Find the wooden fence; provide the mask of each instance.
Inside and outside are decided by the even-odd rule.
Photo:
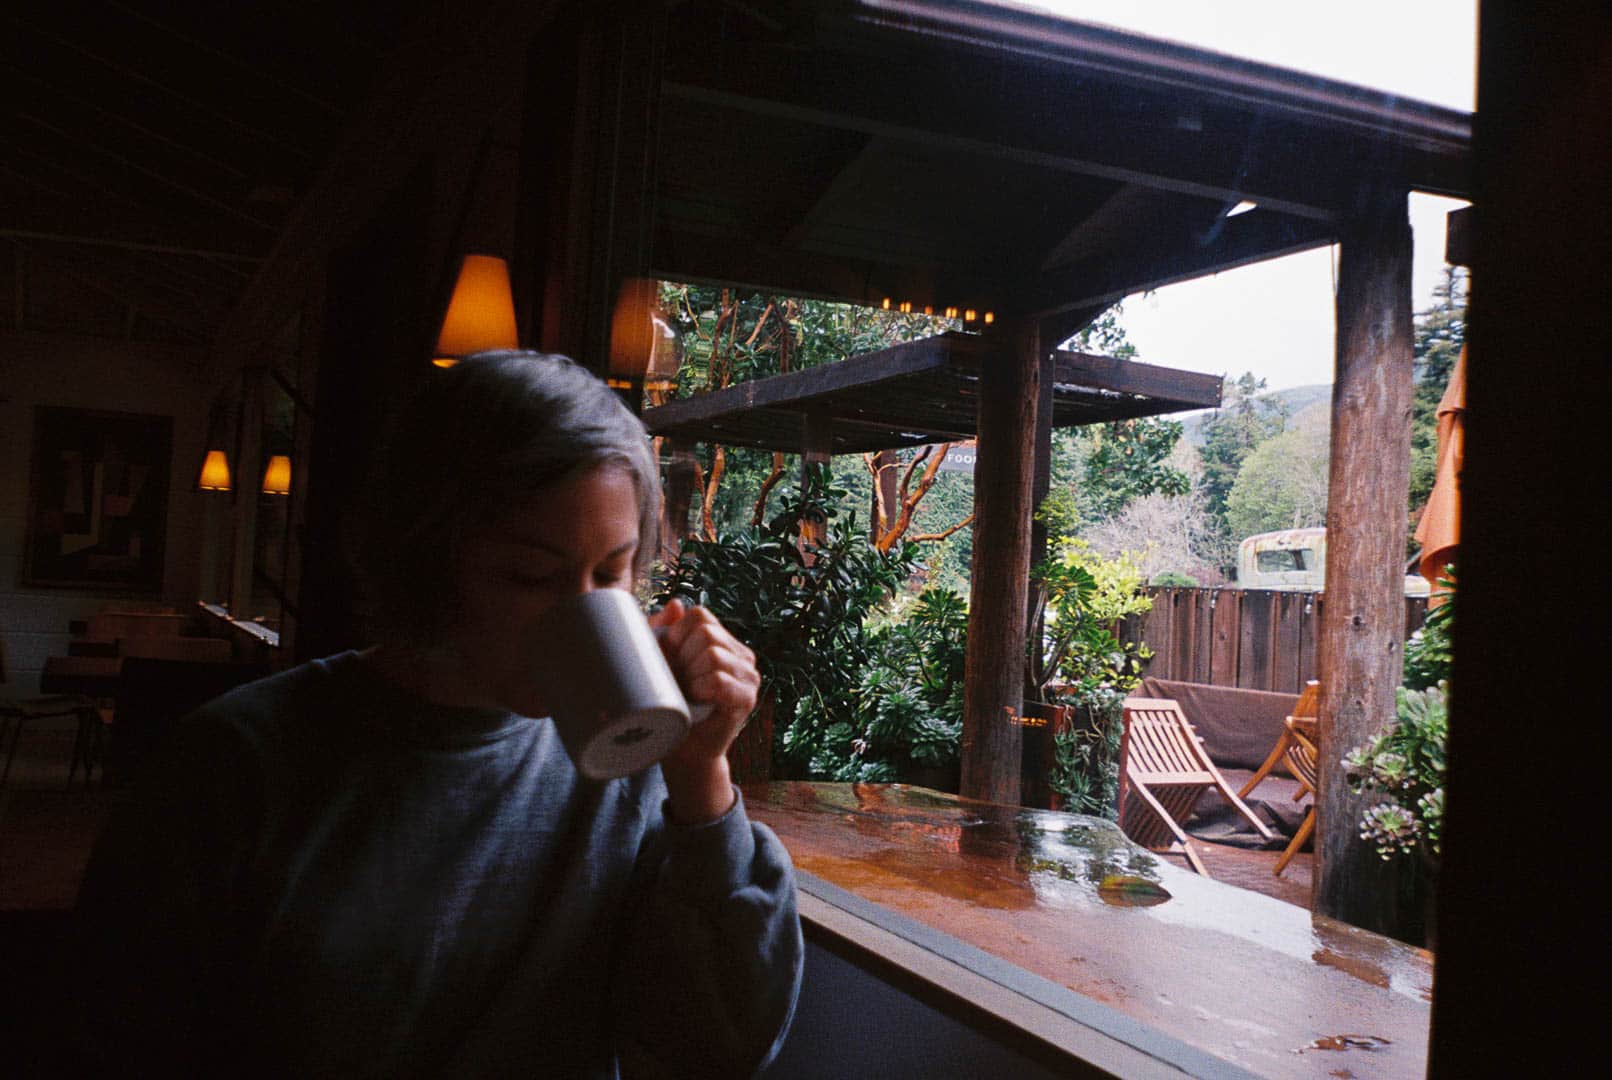
[[[1143,642],[1155,653],[1145,672],[1158,678],[1297,694],[1306,680],[1317,678],[1316,648],[1325,596],[1315,593],[1203,588],[1162,588],[1149,590],[1154,605],[1148,614],[1127,620],[1121,631],[1126,640]],[[1406,637],[1423,623],[1427,602],[1425,597],[1406,597]]]

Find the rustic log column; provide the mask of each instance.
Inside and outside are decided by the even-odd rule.
[[[1412,379],[1411,236],[1404,192],[1375,192],[1343,230],[1336,302],[1336,368],[1333,388],[1324,604],[1318,652],[1321,699],[1320,785],[1314,893],[1314,912],[1387,934],[1400,924],[1397,873],[1359,835],[1360,814],[1373,800],[1348,791],[1340,762],[1346,752],[1396,716],[1395,689],[1401,682],[1404,622],[1403,571],[1405,556]]]
[[[1014,721],[1021,709],[1025,661],[1025,614],[1031,541],[1032,481],[1041,353],[1038,322],[1022,320],[1000,339],[1005,347],[982,356],[978,411],[978,450],[975,475],[975,515],[969,630],[966,657],[960,794],[968,797],[1015,805],[1020,801],[1021,729]]]

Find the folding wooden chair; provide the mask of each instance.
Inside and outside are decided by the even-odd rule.
[[[1285,755],[1292,741],[1292,735],[1284,720],[1284,728],[1264,761],[1239,791],[1238,796],[1246,798]],[[1309,680],[1302,691],[1290,717],[1316,718],[1319,711],[1319,684],[1317,680]],[[1302,797],[1303,789],[1296,797]]]
[[[1144,847],[1183,854],[1197,872],[1207,875],[1206,868],[1182,828],[1204,792],[1214,787],[1267,841],[1276,835],[1252,813],[1210,760],[1178,702],[1167,699],[1132,698],[1125,701],[1120,806],[1120,826],[1127,836]]]
[[[1318,720],[1313,717],[1289,716],[1285,722],[1290,737],[1284,756],[1288,769],[1304,786],[1295,798],[1300,797],[1306,789],[1313,794],[1312,802],[1297,831],[1275,865],[1274,872],[1278,877],[1313,833],[1316,822],[1316,800],[1318,796]]]

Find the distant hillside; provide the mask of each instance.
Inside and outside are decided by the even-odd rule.
[[[1278,402],[1286,406],[1290,417],[1296,416],[1307,407],[1319,403],[1325,403],[1330,400],[1331,384],[1313,384],[1274,391],[1259,395],[1259,399]],[[1196,447],[1203,446],[1203,424],[1214,413],[1208,410],[1184,414],[1178,414],[1169,418],[1182,420],[1185,428],[1184,436],[1188,443]]]

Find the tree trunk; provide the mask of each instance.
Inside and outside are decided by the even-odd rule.
[[[899,461],[898,451],[887,449],[873,455],[871,465],[873,476],[873,487],[870,510],[870,538],[877,546],[883,534],[898,513]]]
[[[831,466],[831,419],[815,414],[807,414],[803,420],[801,452],[801,473],[803,487],[807,472],[812,465]],[[820,517],[810,515],[802,519],[800,537],[802,545],[818,545],[824,541],[826,534],[826,522]]]
[[[667,443],[668,449],[660,543],[662,561],[668,563],[675,559],[679,551],[681,542],[690,532],[688,524],[694,493],[698,485],[698,472],[692,444],[684,440],[670,439]]]
[[[1016,805],[1020,798],[1021,729],[1016,722],[1021,708],[1025,662],[1025,619],[1030,550],[1035,426],[1041,369],[1038,324],[1028,319],[1003,338],[1004,351],[983,358],[979,390],[974,539],[969,629],[966,658],[961,780],[962,796]]]
[[[1336,374],[1333,388],[1325,595],[1318,652],[1321,733],[1314,911],[1361,927],[1393,935],[1403,922],[1395,868],[1358,837],[1360,816],[1373,800],[1349,791],[1340,759],[1396,715],[1395,689],[1401,682],[1405,616],[1403,592],[1412,380],[1411,236],[1404,192],[1378,193],[1343,231],[1337,298]]]

